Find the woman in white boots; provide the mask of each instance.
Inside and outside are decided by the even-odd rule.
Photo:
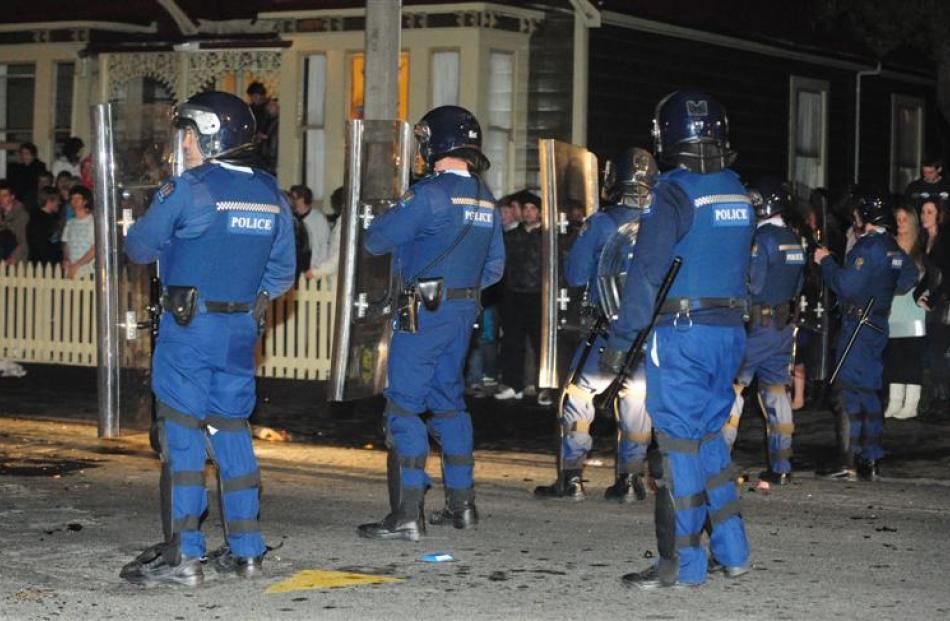
[[[916,416],[920,398],[925,350],[925,310],[915,303],[913,289],[904,295],[895,295],[889,318],[889,340],[885,355],[885,377],[889,383],[889,401],[884,414],[885,418],[909,419]],[[895,239],[902,250],[917,264],[919,273],[923,274],[923,251],[919,218],[915,209],[902,206],[895,209],[896,229]]]

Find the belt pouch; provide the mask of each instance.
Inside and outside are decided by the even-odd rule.
[[[182,326],[187,326],[192,320],[196,312],[198,291],[196,287],[188,286],[166,286],[166,302],[165,307],[172,315],[177,323]]]
[[[418,279],[416,287],[423,304],[428,311],[433,312],[437,310],[441,304],[444,280],[441,276],[434,278]]]

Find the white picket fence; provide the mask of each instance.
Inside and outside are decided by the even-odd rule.
[[[95,294],[94,278],[66,279],[59,266],[44,266],[22,263],[15,266],[0,265],[0,358],[20,362],[93,366],[97,365]],[[329,375],[335,300],[334,278],[307,280],[301,276],[293,289],[271,304],[267,320],[267,328],[259,344],[257,376],[302,379],[327,379]]]

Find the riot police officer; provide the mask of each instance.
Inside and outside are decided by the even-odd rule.
[[[137,584],[178,583],[193,586],[204,581],[200,559],[205,555],[205,541],[199,526],[208,505],[203,473],[208,452],[216,463],[227,545],[213,555],[216,570],[248,577],[259,573],[266,548],[258,524],[260,476],[253,450],[248,420],[255,403],[255,347],[267,303],[291,287],[296,266],[291,210],[272,175],[242,164],[256,131],[251,109],[237,97],[218,91],[196,95],[177,107],[175,119],[184,152],[186,172],[163,183],[146,213],[128,232],[125,249],[129,259],[140,264],[160,260],[163,285],[163,311],[153,362],[152,386],[157,400],[157,433],[162,455],[162,505],[167,541],[146,551],[123,569],[122,576]]]
[[[625,289],[620,317],[610,325],[608,347],[601,359],[602,365],[616,371],[638,332],[649,327],[657,291],[675,256],[682,257],[682,265],[646,347],[647,409],[652,417],[658,449],[647,456],[657,486],[655,516],[659,560],[646,571],[623,576],[625,586],[651,588],[703,584],[707,574],[707,555],[700,542],[705,522],[710,521],[713,559],[726,569],[727,575],[738,576],[748,570],[748,547],[731,470],[730,454],[721,433],[735,397],[731,385],[742,360],[746,337],[743,325],[750,246],[753,232],[752,208],[744,186],[728,167],[734,157],[729,148],[727,116],[722,106],[708,94],[695,91],[677,91],[660,100],[654,116],[655,155],[674,169],[662,174],[655,188],[653,206],[641,214],[640,231]]]
[[[590,303],[597,306],[602,295],[598,280],[598,264],[605,246],[613,235],[629,235],[635,243],[639,212],[650,207],[653,186],[658,172],[654,158],[644,149],[630,148],[606,164],[603,198],[605,206],[587,219],[565,262],[565,278],[571,287],[587,286]],[[580,500],[586,497],[582,482],[583,466],[593,443],[589,430],[595,415],[592,397],[607,386],[614,377],[599,370],[599,357],[606,345],[605,334],[599,333],[585,356],[586,343],[582,343],[575,354],[569,380],[563,388],[559,413],[561,433],[558,479],[554,484],[535,488],[535,495],[544,498],[558,497]],[[645,408],[645,381],[642,370],[626,382],[624,392],[615,407],[618,424],[616,479],[614,484],[606,490],[605,497],[622,502],[645,499],[645,491],[641,477],[647,449],[651,439],[651,424]],[[605,295],[613,295],[617,288],[608,286]],[[598,320],[594,329],[604,325]]]
[[[787,391],[795,331],[793,324],[795,299],[802,286],[805,261],[805,252],[797,236],[788,226],[783,216],[793,208],[793,198],[789,184],[773,177],[767,177],[754,184],[749,193],[758,221],[754,237],[749,273],[749,291],[751,302],[745,358],[736,382],[736,402],[723,432],[730,449],[735,440],[743,405],[742,391],[757,376],[759,401],[767,420],[769,469],[760,475],[760,479],[773,484],[784,485],[790,480],[793,424],[791,403]]]
[[[832,479],[854,481],[861,475],[868,480],[876,480],[879,473],[878,461],[884,453],[881,443],[884,421],[879,394],[882,382],[884,350],[888,339],[888,319],[893,295],[907,292],[917,283],[917,267],[903,252],[887,229],[894,226],[892,209],[887,195],[871,193],[857,196],[857,211],[864,224],[862,233],[848,255],[844,266],[839,266],[828,250],[818,247],[813,260],[820,265],[825,282],[838,297],[843,316],[837,347],[837,357],[841,367],[835,387],[838,393],[838,439],[842,466],[827,475]],[[847,357],[842,360],[848,341],[858,326],[865,307],[872,297],[874,302],[867,324],[862,326]]]
[[[469,528],[478,522],[473,489],[473,426],[463,398],[464,384],[463,367],[473,326],[478,314],[480,290],[498,281],[503,274],[504,260],[501,219],[496,212],[494,197],[479,176],[490,164],[481,151],[482,133],[475,116],[458,106],[442,106],[429,111],[414,128],[419,153],[430,174],[412,186],[397,205],[372,222],[364,246],[373,254],[393,253],[394,265],[404,284],[401,308],[390,345],[384,418],[389,459],[387,465],[391,512],[380,522],[361,525],[357,533],[366,538],[417,540],[425,530],[423,498],[430,482],[424,470],[429,448],[427,430],[441,445],[446,507],[430,516],[430,524]],[[427,410],[433,414],[426,424],[421,417]]]

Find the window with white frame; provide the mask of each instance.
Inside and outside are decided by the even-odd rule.
[[[790,83],[789,155],[789,177],[801,192],[825,186],[827,178],[827,140],[829,83],[825,81],[792,76]]]
[[[55,80],[54,103],[52,113],[52,121],[54,145],[58,146],[64,144],[72,134],[72,112],[75,63],[71,62],[57,62],[55,66]]]
[[[458,105],[459,99],[459,77],[460,55],[459,50],[437,50],[432,53],[431,59],[430,80],[432,87],[432,99],[431,104],[433,108],[445,105]]]
[[[306,56],[304,66],[304,109],[302,130],[303,134],[302,179],[306,186],[310,188],[315,199],[322,199],[324,195],[324,186],[326,147],[325,112],[326,88],[326,56],[322,54]]]
[[[489,86],[487,126],[484,133],[484,150],[492,165],[485,177],[490,188],[497,196],[509,192],[509,151],[512,138],[513,116],[513,86],[514,54],[494,51],[490,54],[489,67]]]
[[[5,174],[8,162],[14,157],[20,143],[33,142],[35,79],[35,69],[33,64],[0,64],[0,174]]]
[[[921,164],[923,145],[924,111],[924,103],[922,99],[893,94],[891,100],[892,105],[890,187],[891,191],[896,193],[903,192],[907,185],[918,177]]]

